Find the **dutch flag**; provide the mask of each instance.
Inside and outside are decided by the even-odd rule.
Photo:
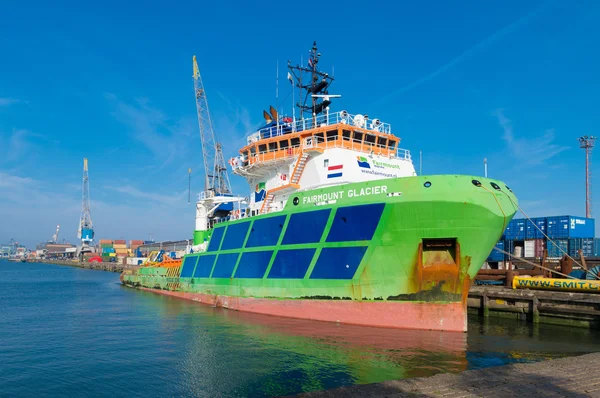
[[[343,173],[343,166],[341,163],[340,165],[330,166],[328,168],[328,173],[327,178],[335,178],[342,177]]]

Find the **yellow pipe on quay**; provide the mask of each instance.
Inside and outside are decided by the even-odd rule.
[[[519,276],[515,276],[512,283],[512,288],[515,289],[519,288],[536,289],[562,291],[596,293],[600,293],[600,280],[561,279],[551,278],[536,278]]]

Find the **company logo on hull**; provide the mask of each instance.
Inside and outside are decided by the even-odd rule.
[[[263,201],[266,193],[265,186],[265,182],[260,182],[256,185],[254,195],[254,201],[257,202]]]
[[[357,162],[360,168],[369,169],[371,169],[371,166],[367,158],[359,156],[357,156]]]

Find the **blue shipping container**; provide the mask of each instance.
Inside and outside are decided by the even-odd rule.
[[[555,217],[548,217],[547,222],[548,236],[551,238],[595,238],[595,220],[581,217],[569,216],[557,216]]]
[[[504,253],[493,249],[488,257],[486,261],[489,262],[497,262],[504,261]],[[502,249],[500,250],[505,250],[505,243],[502,239],[494,246],[497,248]]]
[[[560,258],[564,256],[565,253],[568,253],[568,247],[569,239],[554,239],[546,241],[546,246],[548,253],[548,257],[556,257]]]
[[[543,217],[538,217],[530,219],[532,221],[526,220],[526,239],[545,239],[544,234],[547,234],[547,218]]]
[[[506,240],[524,240],[526,237],[526,227],[524,219],[512,219],[509,223],[505,232],[505,236]]]
[[[569,248],[568,252],[571,257],[575,258],[579,258],[579,250],[581,249],[584,256],[588,257],[593,255],[594,251],[594,238],[574,238],[569,240]]]
[[[593,256],[597,257],[600,256],[600,240],[599,238],[595,238],[594,240],[593,255]]]

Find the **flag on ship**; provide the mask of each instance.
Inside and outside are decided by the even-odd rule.
[[[341,164],[339,165],[329,166],[328,169],[328,173],[327,178],[335,178],[342,177],[343,173],[343,165]]]

